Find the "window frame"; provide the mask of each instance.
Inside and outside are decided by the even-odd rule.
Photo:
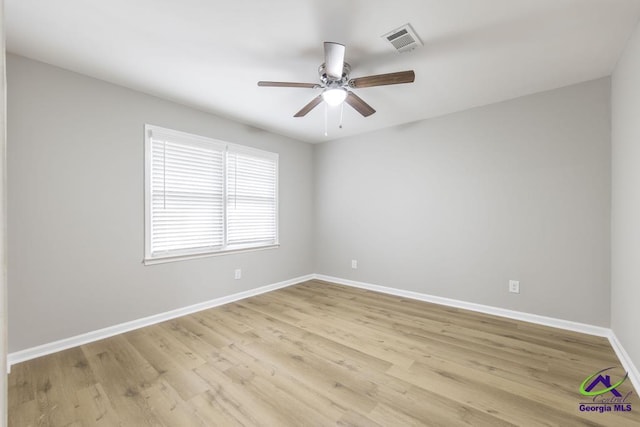
[[[149,124],[145,124],[144,129],[144,249],[143,265],[149,265],[237,253],[277,248],[280,246],[279,239],[279,154],[243,145],[237,144]],[[206,144],[223,145],[223,192],[222,196],[223,214],[223,245],[218,249],[207,248],[203,249],[187,249],[165,254],[153,254],[151,246],[152,216],[152,191],[151,187],[152,179],[152,164],[151,139],[154,131],[160,134],[175,138],[179,142],[180,140]],[[227,159],[229,151],[270,159],[275,163],[275,238],[274,242],[261,244],[231,245],[227,244],[227,236],[228,182]]]

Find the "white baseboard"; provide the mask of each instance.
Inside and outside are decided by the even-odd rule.
[[[454,307],[498,316],[607,338],[637,391],[640,392],[640,373],[611,329],[597,326],[521,312],[463,301],[394,288],[319,274],[310,274],[288,280],[177,309],[82,334],[8,354],[7,359],[9,373],[11,365],[116,335],[176,318],[264,293],[283,288],[314,279],[403,297],[432,303]]]
[[[316,279],[335,283],[379,292],[432,303],[449,306],[492,315],[563,329],[603,337],[608,337],[611,330],[608,328],[532,314],[484,305],[453,299],[436,296],[361,282],[351,280],[316,274]]]
[[[627,352],[624,349],[622,345],[613,331],[611,330],[608,338],[614,351],[621,362],[624,368],[627,372],[631,381],[634,386],[637,393],[640,393],[640,373],[636,366],[635,366]]]
[[[8,373],[12,365],[42,356],[78,346],[151,325],[204,310],[275,290],[313,279],[314,274],[303,276],[222,297],[196,304],[162,313],[131,321],[82,334],[7,354]]]

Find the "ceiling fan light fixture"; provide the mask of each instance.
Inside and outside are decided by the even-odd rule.
[[[333,106],[337,106],[341,104],[345,99],[347,95],[347,91],[342,88],[330,88],[322,92],[322,98],[328,105]]]
[[[320,84],[309,83],[266,81],[259,81],[257,86],[266,87],[281,87],[323,89],[321,93],[317,95],[292,117],[303,117],[324,101],[326,106],[340,106],[346,103],[364,117],[368,117],[376,112],[372,107],[354,93],[353,89],[408,83],[413,83],[415,79],[415,74],[413,70],[373,75],[355,78],[350,78],[351,66],[344,59],[345,46],[339,43],[331,42],[324,42],[325,61],[318,69]],[[394,33],[392,39],[400,38],[404,35]],[[325,118],[327,110],[325,108]]]

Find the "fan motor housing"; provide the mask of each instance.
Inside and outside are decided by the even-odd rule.
[[[349,79],[349,76],[351,71],[351,67],[348,63],[344,62],[343,70],[341,78],[339,80],[333,79],[328,76],[326,72],[326,63],[321,64],[318,70],[319,76],[321,81],[325,86],[330,87],[340,87],[346,85]]]

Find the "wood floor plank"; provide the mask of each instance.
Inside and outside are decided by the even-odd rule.
[[[326,362],[323,367],[317,366],[317,370],[326,378],[320,381],[316,380],[315,384],[329,383],[330,388],[334,395],[339,391],[345,390],[345,386],[357,390],[365,396],[370,397],[368,405],[370,406],[371,399],[401,408],[408,415],[417,413],[434,425],[450,426],[455,425],[470,425],[465,420],[469,418],[476,422],[484,421],[484,425],[494,425],[498,420],[493,417],[468,408],[460,411],[460,406],[454,401],[442,398],[441,396],[422,393],[407,383],[401,384],[397,380],[382,373],[391,365],[386,363],[375,370],[367,369],[372,360],[368,357],[364,363],[359,363],[358,359],[345,359],[345,347],[337,343],[306,333],[301,340],[292,340],[295,335],[295,328],[282,322],[275,324],[271,322],[265,327],[265,333],[258,334],[264,338],[270,337],[270,341],[282,348],[287,348],[291,351],[298,350],[302,359],[308,364],[315,355]],[[350,403],[349,407],[353,408],[358,404],[349,400],[349,395],[338,400]],[[247,313],[247,307],[241,306],[235,309]],[[380,386],[392,391],[394,394],[382,392]],[[364,388],[353,382],[353,378],[363,383]],[[331,385],[340,381],[341,387],[337,389]],[[313,375],[301,373],[305,377],[313,379]],[[342,371],[333,369],[331,364]],[[448,407],[447,411],[441,410]],[[445,413],[446,417],[441,416]]]
[[[179,395],[167,381],[161,379],[141,392],[154,412],[158,414],[158,418],[167,426],[205,426],[209,425],[194,412],[192,407]]]
[[[84,425],[91,426],[97,426],[102,427],[124,425],[117,412],[100,383],[83,389],[78,389],[76,393],[79,405],[76,412],[78,418]]]
[[[35,399],[18,404],[16,404],[9,409],[8,414],[8,425],[11,426],[31,427],[38,426],[43,426],[48,425],[46,417],[46,413],[43,413],[38,406],[38,404]]]
[[[127,369],[120,365],[113,355],[108,351],[104,351],[87,358],[90,366],[95,376],[100,379],[102,387],[113,408],[117,413],[118,417],[127,424],[142,426],[162,425],[140,392],[140,386],[138,381],[128,375]]]
[[[591,373],[620,364],[607,339],[365,290],[313,280],[15,365],[9,377],[9,426],[17,426],[288,426],[309,425],[374,426],[418,425],[439,426],[640,426],[640,401],[629,380],[620,386],[621,392],[631,392],[632,412],[595,413],[578,411],[580,383]]]
[[[138,351],[138,349],[131,345],[126,338],[127,334],[122,334],[106,340],[102,340],[84,345],[82,349],[87,361],[98,356],[98,360],[105,355],[109,355],[129,379],[137,388],[143,388],[147,387],[157,379],[160,374]]]
[[[67,382],[67,378],[64,377],[60,366],[61,353],[54,354],[47,358],[42,358],[36,361],[33,374],[35,379],[36,393],[35,399],[38,405],[42,420],[47,424],[52,425],[67,425],[72,424],[75,420],[75,411],[74,409],[77,404],[77,398],[72,383]]]
[[[292,421],[286,413],[282,413],[277,405],[269,399],[263,399],[261,395],[252,391],[241,382],[234,381],[233,377],[215,367],[205,364],[194,371],[210,384],[211,388],[203,394],[191,399],[193,405],[197,408],[197,412],[207,421],[212,424],[223,419],[228,420],[230,424],[243,425],[291,425]]]
[[[8,386],[12,391],[8,396],[8,407],[10,408],[31,402],[35,402],[35,390],[34,379],[32,373],[33,364],[22,363],[12,367],[12,372],[8,379]]]
[[[147,333],[149,329],[157,327],[156,325],[136,331],[127,333],[127,339],[149,363],[180,395],[183,399],[187,400],[194,396],[208,390],[207,384],[198,377],[192,370],[182,366],[176,362],[176,358],[169,349],[173,349],[162,344],[163,341],[158,341],[154,336]],[[201,366],[204,362],[197,365]]]
[[[382,425],[378,424],[371,419],[361,414],[351,410],[349,410],[343,414],[337,422],[336,425],[346,427],[382,427]]]

